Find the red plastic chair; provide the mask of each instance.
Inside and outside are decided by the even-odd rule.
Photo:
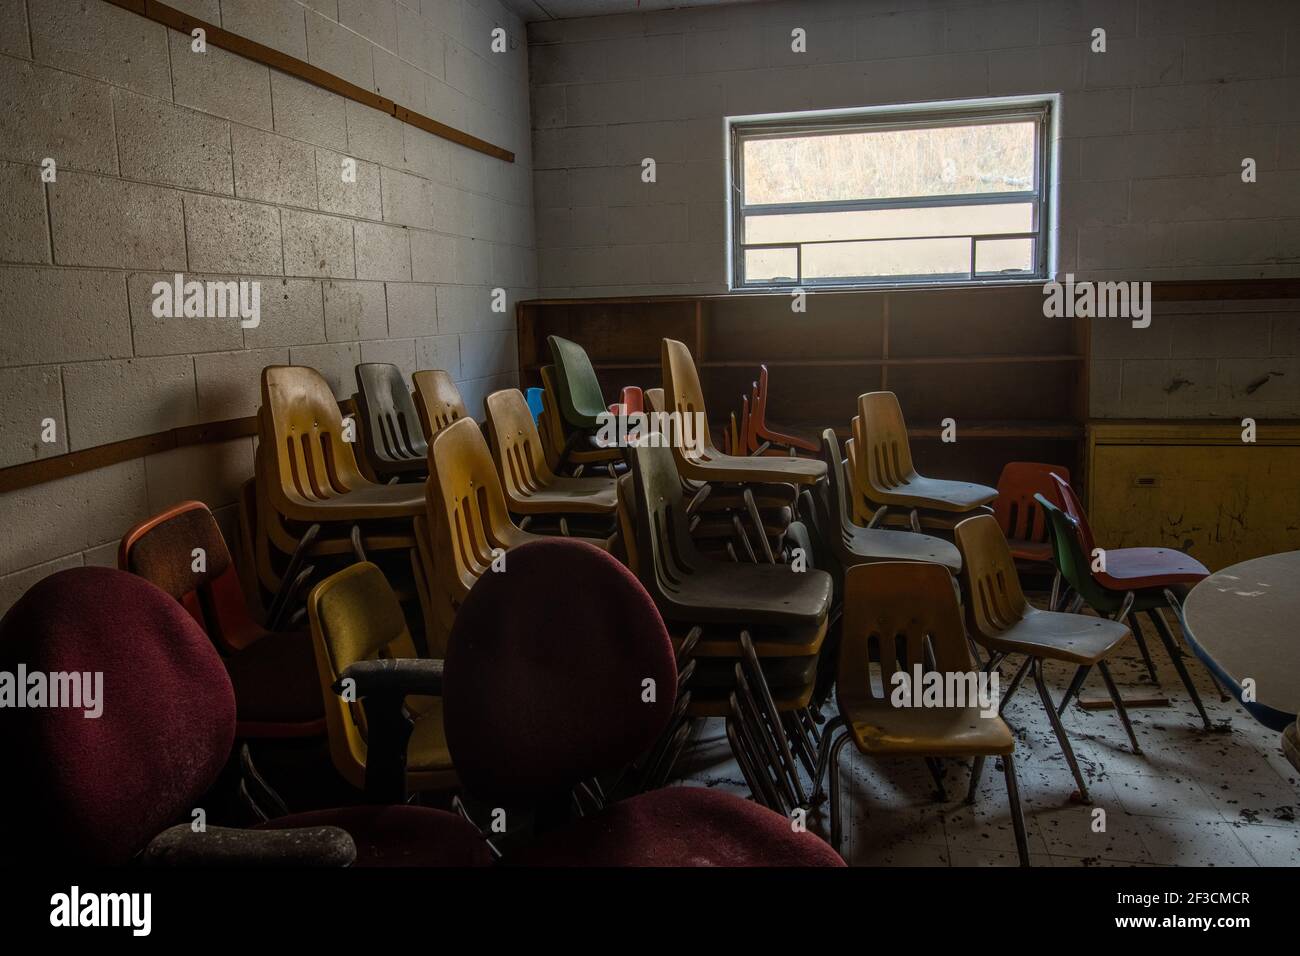
[[[1092,576],[1099,585],[1109,590],[1123,592],[1138,592],[1194,584],[1208,576],[1210,572],[1203,564],[1184,552],[1165,548],[1137,547],[1139,548],[1104,549],[1105,571],[1093,571]],[[1062,509],[1075,522],[1084,552],[1091,558],[1097,545],[1081,503],[1067,480],[1056,474],[1051,474]]]
[[[769,377],[767,365],[760,365],[759,381],[753,384],[750,399],[751,407],[746,426],[745,440],[750,454],[765,442],[787,449],[795,449],[815,454],[820,450],[813,441],[779,431],[768,424],[766,418],[769,390]],[[776,451],[769,453],[780,454],[785,452]]]
[[[1062,477],[1068,483],[1070,479],[1069,470],[1062,466],[1031,462],[1010,462],[1004,466],[997,483],[998,496],[994,504],[994,515],[1007,540],[1012,555],[1016,560],[1037,564],[1051,564],[1053,556],[1048,519],[1042,508],[1034,501],[1034,495],[1039,493],[1059,504],[1059,496],[1052,480],[1053,473]]]

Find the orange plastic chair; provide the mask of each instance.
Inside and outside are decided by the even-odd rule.
[[[415,405],[426,442],[431,442],[438,433],[459,419],[470,417],[457,387],[449,374],[442,370],[421,370],[413,373],[412,380],[415,392]]]
[[[1063,466],[1029,462],[1009,462],[1003,468],[997,483],[997,499],[993,506],[995,519],[1005,535],[1012,555],[1015,559],[1036,564],[1049,564],[1054,560],[1048,519],[1042,508],[1034,501],[1034,495],[1040,493],[1052,501],[1057,501],[1056,487],[1051,478],[1053,472],[1070,481],[1069,470]]]
[[[859,398],[859,413],[862,435],[858,450],[861,464],[865,465],[858,477],[865,481],[866,497],[876,506],[899,508],[911,513],[926,510],[949,514],[967,514],[997,498],[997,489],[969,482],[927,478],[918,474],[913,465],[906,426],[897,398],[893,392],[881,391],[863,394]]]
[[[747,449],[752,453],[766,442],[780,449],[795,449],[812,453],[816,453],[819,449],[813,441],[788,434],[777,430],[768,424],[766,419],[769,394],[769,374],[767,366],[763,363],[760,367],[759,381],[753,385],[750,397],[746,439]],[[785,454],[785,451],[775,450],[771,454]]]
[[[561,477],[554,474],[546,461],[540,438],[523,394],[518,389],[505,389],[490,394],[485,401],[489,434],[499,477],[511,512],[525,515],[614,515],[617,506],[615,479],[608,477]]]
[[[287,519],[304,522],[354,522],[366,520],[408,518],[423,512],[423,502],[418,485],[381,485],[368,481],[359,470],[351,443],[344,440],[343,417],[326,380],[315,370],[303,366],[272,366],[262,369],[262,393],[268,473],[266,485],[271,505]]]
[[[208,635],[222,656],[235,691],[238,736],[252,738],[284,738],[320,735],[326,727],[313,671],[310,637],[305,631],[269,629],[252,617],[222,532],[206,503],[186,500],[133,527],[121,538],[117,567],[146,579],[179,601]]]

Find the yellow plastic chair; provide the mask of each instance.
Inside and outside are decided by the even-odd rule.
[[[438,433],[459,419],[470,417],[459,391],[450,375],[445,370],[421,370],[413,373],[412,378],[415,405],[426,442],[431,442]]]
[[[997,498],[996,489],[969,482],[927,478],[918,474],[913,466],[907,430],[897,398],[893,392],[881,391],[859,395],[860,434],[855,435],[860,466],[859,477],[865,484],[866,497],[875,507],[899,508],[910,514],[923,510],[966,516]],[[917,525],[919,516],[911,522]]]
[[[335,522],[410,518],[424,510],[420,487],[411,485],[380,485],[369,481],[360,473],[351,444],[344,440],[343,417],[327,382],[315,369],[299,366],[270,366],[263,369],[261,382],[268,460],[267,489],[271,505],[288,520],[307,522]]]
[[[485,400],[488,430],[499,477],[511,512],[524,515],[614,515],[617,505],[615,479],[608,477],[563,477],[555,475],[546,461],[541,439],[523,394],[518,389],[505,389],[490,394]]]
[[[1061,710],[1079,688],[1094,665],[1100,673],[1136,755],[1142,753],[1121,697],[1105,661],[1131,633],[1125,624],[1097,616],[1040,610],[1031,606],[1023,596],[1013,555],[995,517],[982,514],[959,523],[954,535],[963,560],[962,581],[967,604],[967,614],[971,635],[993,655],[988,667],[994,668],[1007,656],[1020,653],[1026,657],[1002,697],[1003,708],[1017,691],[1027,672],[1031,672],[1038,692],[1084,803],[1088,801],[1087,788],[1060,717]],[[1059,709],[1052,700],[1043,676],[1042,661],[1053,660],[1076,666],[1076,673]]]
[[[687,346],[680,341],[664,338],[661,353],[666,411],[680,415],[679,438],[672,443],[674,458],[682,477],[699,481],[727,483],[777,482],[812,485],[825,475],[825,465],[820,460],[791,458],[727,455],[714,447],[710,434],[706,407],[696,365]],[[695,426],[697,412],[700,417],[699,428]]]
[[[916,562],[885,562],[853,566],[847,570],[836,698],[840,713],[823,727],[813,800],[821,798],[823,776],[830,770],[832,844],[838,851],[841,844],[839,754],[850,741],[862,754],[874,757],[974,758],[967,803],[973,802],[985,756],[998,756],[1003,762],[1012,820],[1021,865],[1028,866],[1028,851],[1013,760],[1014,735],[999,715],[985,716],[979,703],[947,701],[940,707],[894,707],[895,675],[902,673],[912,680],[916,664],[925,672],[968,675],[974,672],[957,597],[949,571],[940,565]],[[878,667],[878,688],[871,674]],[[844,731],[835,739],[837,727]]]
[[[315,585],[308,599],[307,608],[323,695],[332,762],[338,771],[354,788],[366,789],[367,729],[364,711],[360,703],[347,701],[332,688],[349,666],[364,660],[415,658],[417,654],[400,604],[380,569],[367,561],[350,566]],[[444,737],[441,698],[423,696],[407,698],[407,710],[415,717],[407,752],[407,786],[410,791],[445,789],[459,784]]]

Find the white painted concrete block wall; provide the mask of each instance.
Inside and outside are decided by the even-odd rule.
[[[487,392],[517,382],[513,302],[536,292],[526,43],[521,22],[493,0],[170,0],[194,15],[300,58],[517,153],[512,165],[457,146],[333,94],[215,48],[196,55],[185,37],[99,0],[0,0],[0,186],[6,221],[0,246],[0,467],[184,425],[251,415],[257,408],[260,369],[275,362],[320,368],[340,398],[355,391],[352,367],[362,360],[449,369],[475,409]],[[114,562],[116,541],[132,523],[181,499],[201,498],[229,522],[236,489],[252,471],[251,439],[180,449],[0,496],[7,531],[0,541],[0,612],[37,579],[64,566]],[[152,284],[176,272],[198,279],[258,279],[262,284],[261,325],[247,330],[231,319],[155,319],[150,310]],[[506,287],[511,310],[499,315],[490,309],[491,288]],[[58,182],[42,185],[39,164],[47,155],[58,161]],[[500,25],[510,36],[508,53],[490,52],[491,30]],[[357,159],[357,183],[342,183],[343,157]],[[55,419],[58,442],[40,442],[41,421]]]
[[[1300,275],[1300,4],[1292,0],[806,0],[539,23],[529,27],[539,279],[543,294],[561,296],[721,292],[726,291],[723,120],[728,115],[874,105],[966,97],[1060,92],[1062,96],[1060,271],[1096,279],[1233,278]],[[1095,321],[1092,414],[1104,417],[1300,416],[1300,374],[1294,305],[1267,304],[1198,318],[1163,309],[1152,330],[1137,331]],[[647,156],[658,161],[658,183],[642,184],[639,163]],[[1090,33],[1096,26],[1107,30],[1107,53],[1089,52]],[[1240,174],[1245,156],[1258,161],[1258,182],[1243,185]],[[807,54],[791,53],[790,31],[807,30]]]

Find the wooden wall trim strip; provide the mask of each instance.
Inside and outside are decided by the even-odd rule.
[[[468,148],[510,163],[515,162],[515,154],[510,151],[397,104],[392,100],[360,87],[295,57],[235,34],[155,0],[105,0],[110,3],[189,36],[194,28],[202,28],[206,33],[206,43],[296,77],[349,99],[393,116],[400,121]]]

